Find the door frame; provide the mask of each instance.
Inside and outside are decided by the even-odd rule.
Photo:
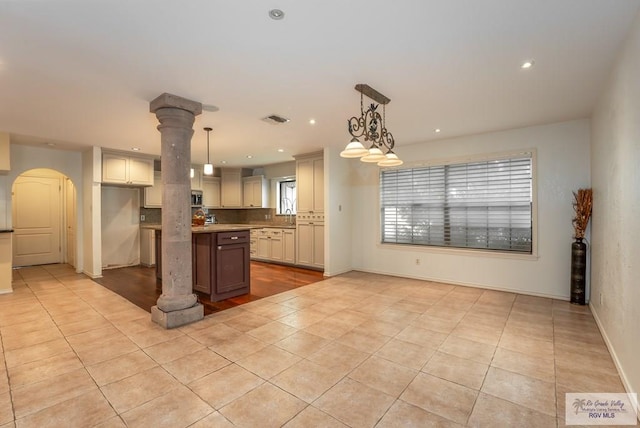
[[[59,178],[61,191],[59,198],[60,209],[59,211],[60,231],[61,263],[68,263],[68,258],[67,254],[68,246],[68,239],[66,231],[68,224],[68,220],[67,197],[68,198],[67,181],[73,186],[74,194],[72,206],[73,214],[75,221],[74,225],[76,242],[74,244],[75,249],[74,254],[75,263],[73,267],[77,270],[78,252],[78,226],[77,205],[77,192],[78,188],[71,178],[59,170],[52,168],[43,167],[41,168],[31,168],[22,172],[16,176],[11,184],[11,205],[14,206],[14,185],[16,180],[20,177],[25,176],[29,176],[53,178]],[[16,245],[14,240],[13,245]]]

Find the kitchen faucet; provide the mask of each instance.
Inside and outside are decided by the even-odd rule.
[[[287,215],[288,219],[287,223],[290,225],[294,225],[293,224],[292,210],[287,208],[285,211],[285,215]]]

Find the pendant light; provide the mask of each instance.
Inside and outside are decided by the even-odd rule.
[[[209,141],[209,134],[212,129],[211,127],[205,127],[204,129],[207,133],[207,162],[204,166],[204,175],[208,175],[209,176],[213,175],[214,170],[213,166],[210,162],[209,156],[210,152]]]
[[[385,122],[385,107],[391,100],[367,84],[358,84],[354,87],[361,95],[361,108],[359,117],[354,116],[348,120],[348,130],[353,138],[339,156],[346,158],[360,158],[361,162],[374,163],[381,167],[398,166],[404,164],[392,150],[395,144],[392,134],[387,130]],[[371,103],[365,111],[364,107],[364,95],[380,104]],[[364,138],[364,142],[371,142],[371,146],[367,150],[358,138]],[[382,115],[378,112],[378,106],[382,104]]]

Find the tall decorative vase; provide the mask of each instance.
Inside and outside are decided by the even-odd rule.
[[[586,286],[586,257],[587,247],[582,238],[578,238],[572,243],[571,264],[571,303],[585,305],[586,303],[586,296],[585,292]]]

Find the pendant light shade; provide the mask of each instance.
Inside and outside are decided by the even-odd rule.
[[[356,158],[361,157],[369,153],[368,151],[357,138],[353,137],[344,150],[340,154],[341,157],[346,158]]]
[[[212,128],[208,127],[203,128],[207,133],[207,162],[204,166],[204,175],[208,175],[209,176],[213,175],[214,170],[213,166],[210,162],[209,156],[210,152],[209,139],[209,134],[211,130],[212,132]]]
[[[368,150],[368,154],[363,157],[360,159],[362,162],[373,163],[377,163],[386,159],[384,154],[383,153],[380,149],[376,147],[373,147]]]
[[[381,167],[386,167],[399,166],[403,164],[403,161],[399,159],[397,155],[393,152],[389,152],[385,155],[385,159],[378,162],[377,165]]]

